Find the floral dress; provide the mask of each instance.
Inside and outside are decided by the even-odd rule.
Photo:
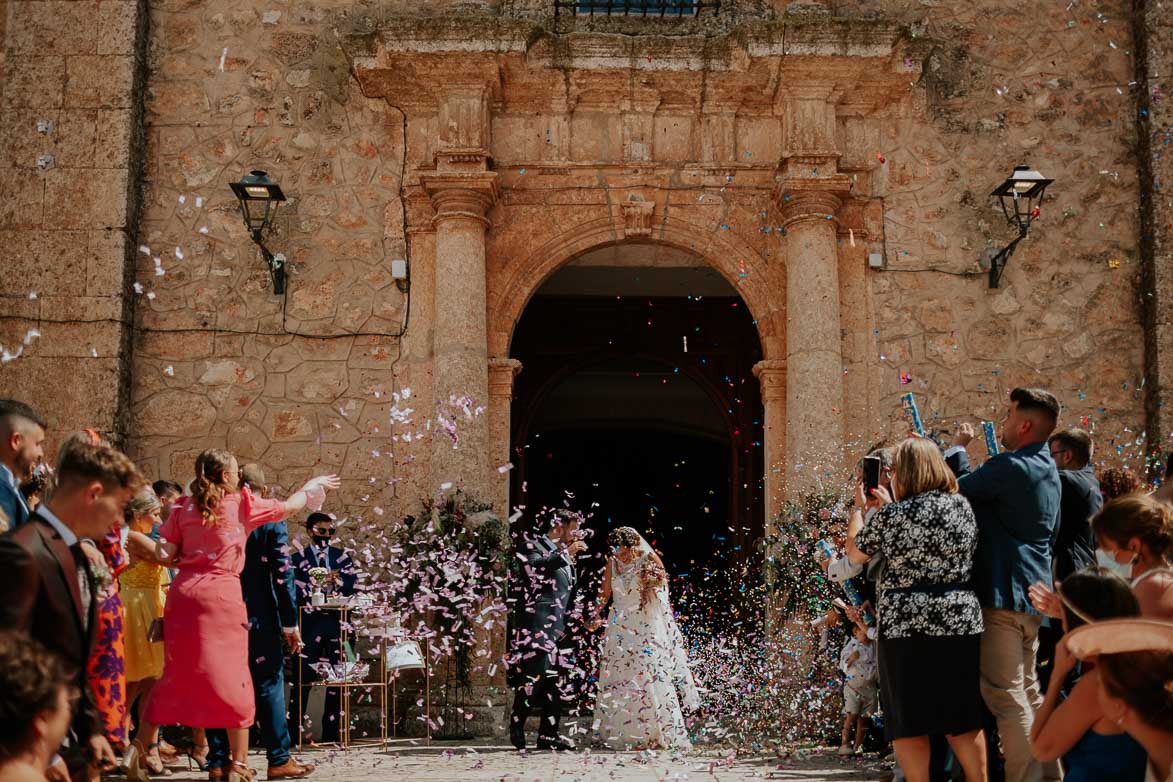
[[[87,664],[87,679],[93,691],[104,734],[114,747],[121,747],[127,744],[126,723],[126,687],[123,624],[123,611],[118,578],[127,565],[119,528],[115,527],[108,535],[95,543],[106,566],[97,568],[91,560],[91,571],[94,576],[94,598],[97,605],[94,646]]]
[[[961,495],[932,490],[882,507],[869,518],[855,540],[857,548],[870,556],[883,555],[887,561],[878,584],[878,659],[887,738],[896,739],[927,736],[933,734],[961,735],[982,728],[982,707],[979,678],[982,617],[978,599],[970,584],[979,533],[970,503]]]
[[[886,638],[904,638],[920,636],[955,636],[980,634],[983,629],[980,605],[970,583],[978,535],[976,520],[968,501],[959,494],[931,491],[883,507],[873,514],[856,539],[856,548],[869,555],[885,554],[887,564],[878,584],[878,612],[880,636]]]

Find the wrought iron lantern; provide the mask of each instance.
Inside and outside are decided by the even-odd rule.
[[[998,288],[1002,274],[1009,259],[1020,241],[1025,238],[1033,221],[1040,215],[1043,197],[1047,188],[1054,180],[1046,178],[1042,174],[1028,166],[1016,166],[1010,176],[994,190],[991,196],[998,197],[1004,214],[1008,223],[1017,227],[1019,232],[1017,237],[990,258],[989,283],[990,288]]]
[[[285,293],[285,257],[279,254],[273,254],[265,245],[263,239],[265,233],[271,229],[278,207],[286,198],[278,184],[272,181],[264,171],[254,170],[237,182],[231,183],[230,187],[240,203],[241,214],[253,241],[257,244],[270,271],[274,287],[274,293],[280,295]]]

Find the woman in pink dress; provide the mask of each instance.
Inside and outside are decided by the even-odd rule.
[[[254,695],[248,663],[248,620],[240,585],[247,536],[258,526],[283,519],[302,510],[311,501],[320,506],[325,490],[339,487],[336,475],[315,477],[286,501],[260,498],[240,490],[238,461],[225,450],[209,449],[197,457],[191,496],[178,500],[160,531],[158,551],[162,560],[175,563],[181,571],[168,590],[164,626],[164,671],[152,694],[139,732],[152,741],[160,724],[180,723],[196,728],[227,728],[232,760],[227,782],[247,782],[254,777],[247,765],[248,731],[255,717]],[[138,747],[134,744],[125,762],[133,780],[146,780],[146,774],[131,755]]]

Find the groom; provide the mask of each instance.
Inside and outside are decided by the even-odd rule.
[[[510,730],[511,743],[519,750],[525,749],[525,722],[532,708],[539,708],[541,717],[537,743],[537,749],[574,750],[574,744],[559,735],[558,644],[565,632],[565,615],[577,577],[574,558],[587,547],[577,534],[582,517],[569,511],[559,510],[547,516],[539,516],[537,535],[522,546],[517,554],[522,561],[512,597],[513,606],[511,662],[508,673],[508,684],[515,689]]]

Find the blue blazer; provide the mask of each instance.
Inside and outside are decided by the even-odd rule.
[[[978,524],[979,536],[974,565],[973,580],[975,592],[984,608],[998,608],[1038,615],[1028,597],[1028,587],[1037,582],[1052,586],[1051,568],[1052,550],[1056,537],[1061,496],[1059,473],[1044,442],[993,456],[975,471],[964,474],[959,478],[960,493],[970,501]]]
[[[241,575],[242,592],[248,613],[250,630],[272,631],[297,627],[297,615],[294,573],[289,552],[287,524],[283,521],[261,525],[251,533],[246,544],[244,568]]]
[[[19,484],[7,469],[3,467],[0,471],[0,513],[7,522],[10,530],[15,529],[28,521],[30,514],[27,504],[20,492]]]

